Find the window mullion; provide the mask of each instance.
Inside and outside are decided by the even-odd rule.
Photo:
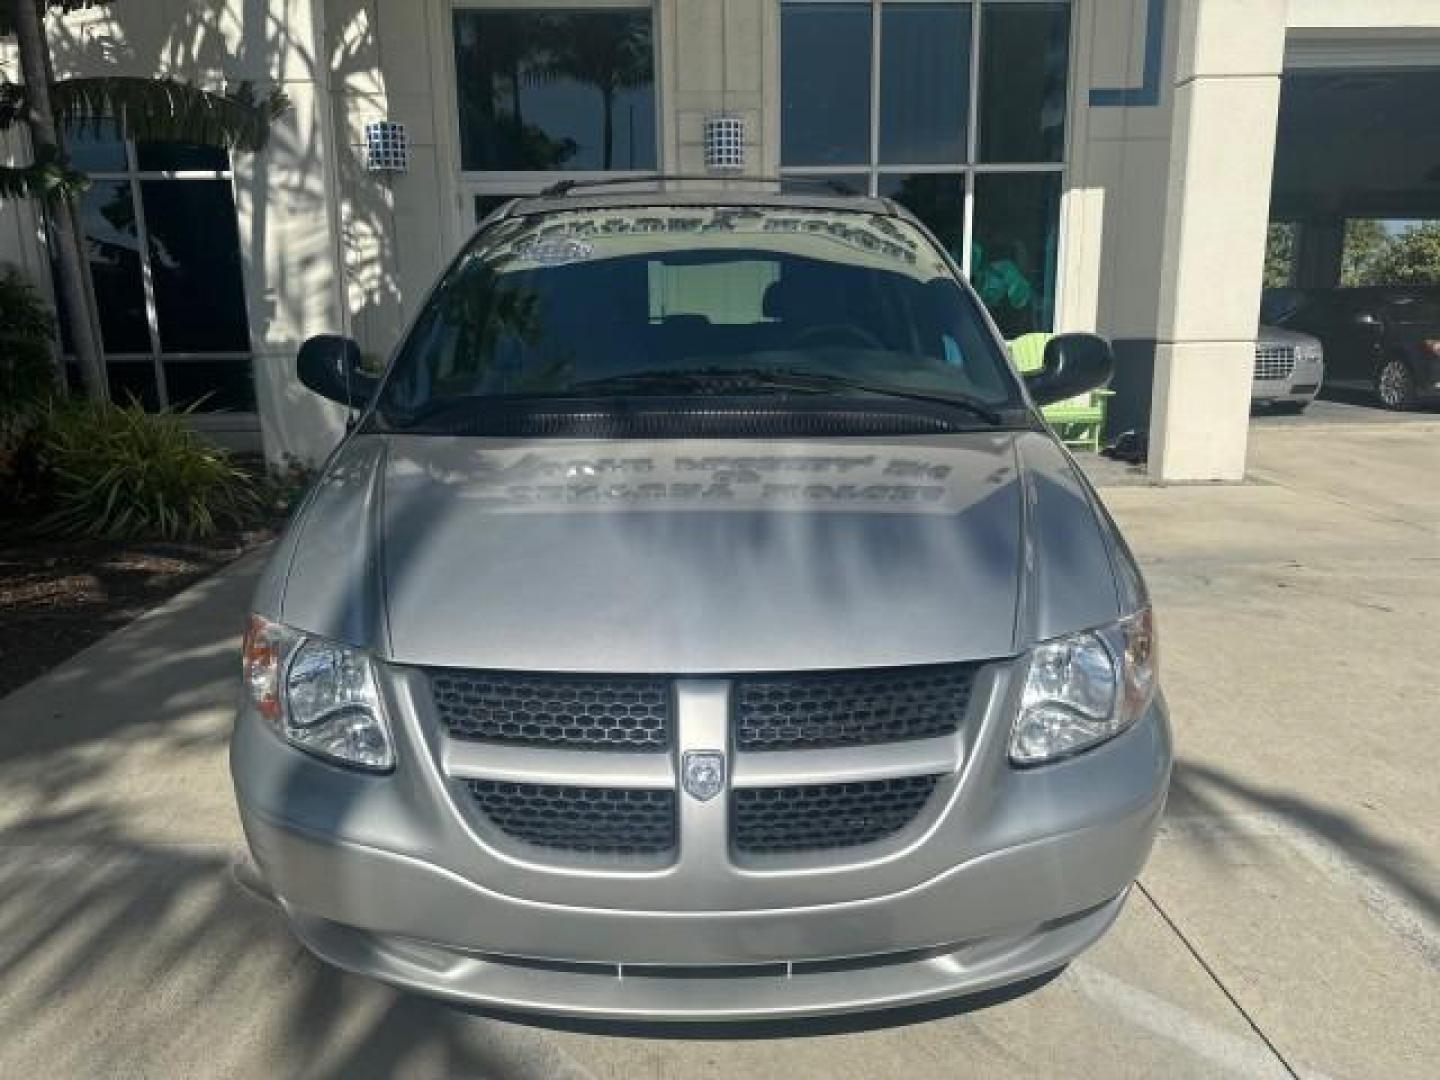
[[[962,236],[961,269],[968,281],[972,271],[972,258],[975,199],[975,173],[973,169],[964,173],[964,203],[962,215]]]
[[[880,106],[882,43],[881,39],[882,17],[880,0],[871,0],[871,46],[869,155],[867,173],[867,194],[873,196],[878,195],[878,161],[880,138]]]
[[[983,8],[984,0],[972,0],[971,15],[969,86],[967,114],[965,190],[962,220],[962,240],[961,265],[965,277],[969,280],[973,271],[976,171],[979,154],[979,141]]]
[[[971,18],[969,88],[967,111],[966,154],[968,165],[975,165],[978,160],[980,110],[979,106],[980,84],[982,7],[984,0],[971,0]]]

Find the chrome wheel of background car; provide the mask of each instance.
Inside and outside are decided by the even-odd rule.
[[[1408,366],[1404,361],[1392,358],[1383,365],[1377,376],[1376,385],[1378,397],[1384,406],[1391,409],[1402,409],[1408,407],[1412,401],[1414,392],[1413,377]]]

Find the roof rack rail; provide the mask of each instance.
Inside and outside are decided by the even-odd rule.
[[[561,197],[574,190],[584,188],[653,183],[661,184],[672,181],[696,181],[737,180],[751,183],[800,184],[823,187],[841,196],[853,196],[861,194],[843,182],[822,177],[723,175],[712,174],[647,174],[643,175],[616,176],[593,179],[567,179],[559,181],[539,191],[539,197]]]

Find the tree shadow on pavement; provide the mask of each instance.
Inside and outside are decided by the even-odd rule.
[[[1169,821],[1202,820],[1213,824],[1213,828],[1186,829],[1184,838],[1219,855],[1220,846],[1258,843],[1258,837],[1243,828],[1226,828],[1226,818],[1233,818],[1236,806],[1247,807],[1314,840],[1330,845],[1356,866],[1395,892],[1424,917],[1440,925],[1440,892],[1420,873],[1421,854],[1377,832],[1350,814],[1301,795],[1256,785],[1224,770],[1185,758],[1176,762],[1166,816]]]
[[[0,832],[0,1031],[0,1074],[12,1076],[183,1075],[343,1078],[417,1075],[455,1077],[556,1077],[580,1071],[539,1032],[476,1018],[333,970],[310,957],[288,932],[277,907],[236,880],[241,854],[220,845],[155,844],[133,838],[101,811],[92,809],[29,822]],[[36,841],[63,831],[84,836],[84,842],[67,846]]]

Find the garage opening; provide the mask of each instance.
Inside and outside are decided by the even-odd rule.
[[[1440,94],[1440,49],[1433,65],[1416,64],[1363,66],[1367,56],[1331,46],[1319,67],[1293,66],[1283,77],[1266,262],[1262,323],[1319,338],[1325,350],[1324,396],[1358,403],[1410,408],[1440,401],[1440,126],[1434,121]],[[1257,356],[1256,395],[1282,387],[1275,379],[1283,366],[1273,354],[1298,340],[1262,328]]]

